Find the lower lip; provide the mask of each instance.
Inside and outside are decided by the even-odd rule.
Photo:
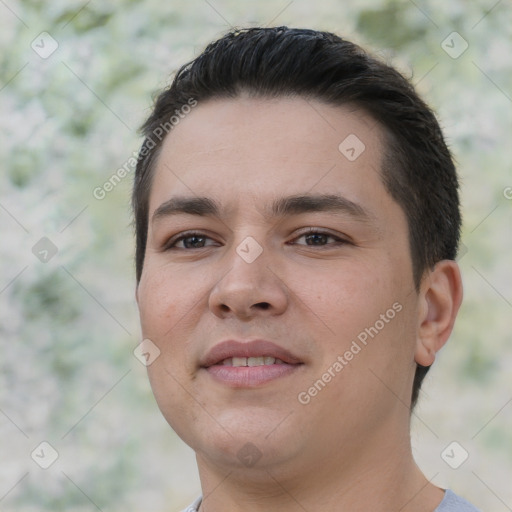
[[[300,364],[275,364],[271,365],[264,365],[249,367],[245,366],[241,367],[218,365],[211,366],[205,369],[213,378],[229,386],[239,388],[246,388],[255,387],[276,379],[289,375],[294,372],[299,368]]]

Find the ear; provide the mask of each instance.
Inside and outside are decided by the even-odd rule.
[[[458,264],[452,260],[442,260],[436,264],[434,268],[424,278],[421,285],[419,300],[419,321],[415,355],[415,362],[423,366],[429,366],[433,364],[436,354],[444,345],[450,336],[462,299],[462,282]]]

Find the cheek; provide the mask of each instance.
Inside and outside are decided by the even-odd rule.
[[[297,272],[293,282],[293,287],[299,297],[311,310],[315,314],[323,320],[335,336],[341,335],[344,339],[354,335],[354,329],[363,328],[373,319],[372,323],[379,318],[379,314],[385,311],[393,303],[391,299],[393,292],[379,274],[360,263],[353,264],[339,262],[322,272],[315,268],[310,272]]]
[[[183,439],[187,437],[185,429],[180,427],[192,423],[191,412],[195,410],[182,386],[187,386],[190,380],[190,369],[186,363],[185,345],[182,341],[188,336],[187,320],[196,321],[191,317],[191,310],[198,300],[191,292],[196,284],[185,278],[182,273],[154,267],[150,264],[146,268],[139,284],[138,295],[139,312],[143,338],[148,338],[159,347],[160,354],[147,369],[149,381],[157,403],[164,417]],[[191,286],[186,286],[187,281]]]
[[[410,314],[405,312],[405,299],[403,288],[397,284],[391,271],[380,271],[377,265],[365,265],[363,261],[354,264],[338,265],[337,269],[326,272],[297,273],[292,286],[301,300],[307,307],[310,319],[318,324],[318,329],[312,333],[320,337],[322,357],[316,372],[322,372],[333,364],[339,355],[343,356],[347,351],[351,370],[343,373],[353,384],[369,375],[368,368],[381,368],[387,372],[399,362],[403,366],[410,357],[411,329],[404,323]],[[340,382],[344,379],[340,378],[336,382]]]
[[[193,291],[199,283],[190,281],[184,277],[182,273],[175,271],[171,272],[163,268],[155,268],[150,263],[142,274],[138,292],[138,304],[143,335],[149,337],[153,336],[157,338],[162,336],[177,323],[178,318],[182,317],[192,306],[196,297]]]

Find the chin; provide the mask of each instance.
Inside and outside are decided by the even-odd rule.
[[[207,414],[203,415],[194,422],[182,422],[183,428],[168,419],[170,424],[183,441],[187,444],[202,458],[207,459],[219,467],[246,469],[254,470],[278,465],[293,457],[295,453],[300,451],[298,447],[300,443],[294,434],[287,429],[294,424],[284,425],[283,419],[286,415],[271,412],[264,416],[261,407],[246,411],[238,409],[216,415],[212,414],[217,421]],[[190,428],[191,423],[194,427]]]
[[[282,439],[271,442],[263,436],[261,440],[251,439],[244,436],[232,437],[228,435],[208,438],[199,440],[196,446],[191,446],[199,457],[219,468],[224,468],[227,472],[235,469],[239,472],[245,472],[252,477],[260,471],[262,472],[262,480],[268,479],[268,468],[277,467],[294,457],[291,448],[284,444]]]

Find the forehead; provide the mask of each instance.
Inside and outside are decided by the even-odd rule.
[[[198,104],[172,131],[165,139],[156,166],[150,198],[150,214],[161,204],[174,195],[212,197],[227,211],[252,206],[262,214],[268,214],[270,203],[277,197],[314,192],[320,194],[337,193],[356,203],[372,202],[377,207],[386,194],[380,176],[382,145],[382,129],[371,117],[361,110],[349,105],[340,107],[298,97],[270,99],[240,97],[235,99],[217,99]]]

